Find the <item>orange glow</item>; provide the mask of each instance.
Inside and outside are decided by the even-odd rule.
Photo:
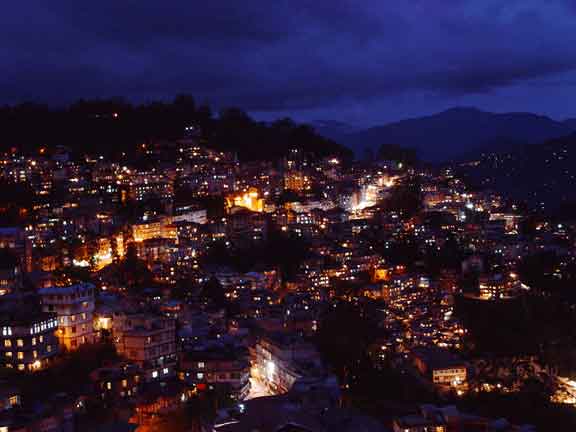
[[[251,188],[249,191],[242,194],[228,196],[226,200],[228,208],[235,207],[243,207],[255,212],[262,212],[264,208],[264,200],[259,197],[259,192],[255,189]]]

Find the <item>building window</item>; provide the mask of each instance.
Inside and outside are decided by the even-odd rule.
[[[18,370],[23,371],[21,370],[25,370],[25,365],[23,364],[19,364],[18,366]]]
[[[4,342],[4,346],[7,347],[11,347],[12,345],[11,341],[10,339],[6,339]]]
[[[40,335],[39,338],[39,342],[42,343],[44,339],[43,335]]]
[[[205,363],[203,362],[198,362],[198,368],[203,369],[205,367]]]
[[[17,339],[17,346],[19,347],[23,347],[24,344],[22,339]]]
[[[204,377],[204,373],[197,373],[197,378],[199,379],[203,379]]]
[[[158,371],[153,371],[152,374],[152,378],[157,378],[158,376]]]
[[[17,357],[20,361],[21,360],[24,358],[24,353],[20,351],[17,353]]]
[[[164,374],[168,374],[169,373],[169,369],[168,368],[164,368],[163,371]]]
[[[8,357],[12,357],[12,355],[13,355],[11,351],[7,351],[6,353],[5,351],[5,356]]]
[[[36,344],[36,339],[34,336],[32,339],[32,345],[35,346]]]

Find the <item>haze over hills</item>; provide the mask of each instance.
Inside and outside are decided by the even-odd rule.
[[[375,151],[383,144],[392,144],[415,148],[420,159],[429,162],[441,162],[462,157],[481,150],[493,150],[504,144],[507,150],[514,145],[539,143],[550,139],[568,135],[576,129],[576,121],[568,120],[561,122],[548,117],[529,113],[492,113],[469,107],[457,107],[433,115],[399,121],[358,131],[347,132],[340,122],[336,128],[330,127],[330,122],[317,129],[319,133],[351,148],[360,156],[367,147]]]

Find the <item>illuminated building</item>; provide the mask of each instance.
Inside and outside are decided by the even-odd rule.
[[[229,209],[233,207],[243,207],[248,209],[254,212],[262,212],[264,209],[264,199],[259,197],[259,192],[255,189],[250,189],[249,191],[240,194],[228,196],[226,199],[226,202]]]
[[[190,351],[183,354],[180,363],[179,379],[190,385],[210,385],[219,387],[231,395],[235,400],[244,400],[250,391],[250,364],[247,358],[244,358],[241,353],[233,351],[219,350],[211,350],[207,351]]]
[[[137,395],[141,389],[143,382],[141,379],[141,371],[136,365],[128,363],[122,363],[111,366],[100,368],[94,371],[89,376],[94,387],[94,391],[99,395],[102,400],[113,403],[133,397]]]
[[[21,406],[22,402],[22,398],[19,389],[13,387],[9,385],[4,384],[0,384],[0,413],[4,413],[17,407]],[[0,420],[0,432],[1,430],[2,423]]]
[[[115,345],[119,354],[135,363],[144,371],[144,375],[147,382],[174,377],[177,358],[176,353],[176,333],[174,320],[160,316],[148,314],[125,315],[118,319],[118,325],[114,324],[113,336]]]
[[[156,238],[160,238],[177,239],[177,227],[172,224],[172,218],[164,217],[165,218],[160,218],[153,221],[148,221],[132,225],[132,229],[134,241],[139,242]]]
[[[284,187],[286,190],[290,190],[298,192],[302,192],[307,191],[311,189],[311,181],[310,177],[303,172],[298,170],[287,170],[284,175]]]
[[[413,349],[411,353],[414,364],[421,374],[431,379],[432,383],[439,386],[449,386],[457,388],[465,385],[467,380],[467,371],[468,365],[457,357],[453,355],[448,351],[437,348],[432,348],[418,347]]]
[[[175,208],[175,215],[173,218],[173,223],[180,222],[185,222],[199,224],[205,224],[208,222],[206,209],[196,209],[189,206],[183,206]]]
[[[252,366],[251,375],[262,382],[274,394],[282,394],[288,392],[297,380],[322,375],[324,372],[321,365],[319,354],[313,346],[300,338],[290,334],[280,333],[272,333],[261,338],[256,345],[252,353]]]
[[[390,270],[386,268],[375,268],[373,269],[372,280],[373,282],[377,282],[388,281],[390,278]]]
[[[16,369],[22,371],[33,371],[42,369],[48,366],[53,358],[59,351],[59,343],[55,334],[57,329],[57,319],[56,314],[42,312],[23,307],[18,307],[10,312],[3,312],[0,321],[0,363],[5,367]]]
[[[74,350],[86,343],[94,343],[96,337],[93,326],[93,313],[95,305],[95,286],[89,283],[79,283],[79,284],[62,287],[54,287],[42,288],[38,291],[41,297],[42,308],[46,312],[56,312],[58,319],[58,330],[57,334],[61,345],[69,350]]]
[[[130,198],[136,201],[142,201],[150,198],[169,199],[173,197],[173,186],[172,181],[168,178],[164,172],[153,170],[154,171],[139,172],[131,177],[129,183],[129,190],[128,194]]]
[[[0,249],[10,249],[18,258],[23,270],[30,273],[32,270],[32,242],[27,237],[27,231],[17,227],[7,227],[3,228],[0,228]]]
[[[487,300],[495,300],[514,297],[518,295],[522,289],[521,284],[516,275],[514,274],[509,278],[502,274],[496,274],[494,275],[484,275],[479,278],[479,288],[480,298]]]
[[[0,249],[0,296],[12,293],[18,291],[22,285],[22,272],[17,258],[9,251]]]
[[[503,220],[505,223],[505,228],[507,232],[518,231],[518,226],[521,220],[522,220],[522,216],[516,214],[504,213],[490,213],[490,221],[499,220]]]

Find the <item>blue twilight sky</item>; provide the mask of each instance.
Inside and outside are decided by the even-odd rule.
[[[30,100],[60,104],[79,98],[121,96],[137,101],[172,97],[177,93],[187,93],[218,106],[238,105],[263,120],[288,115],[300,120],[331,119],[362,125],[370,125],[434,112],[456,105],[476,106],[491,111],[528,111],[550,115],[554,118],[576,117],[576,0],[165,0],[159,1],[137,0],[20,0],[3,3],[0,19],[0,104]]]

